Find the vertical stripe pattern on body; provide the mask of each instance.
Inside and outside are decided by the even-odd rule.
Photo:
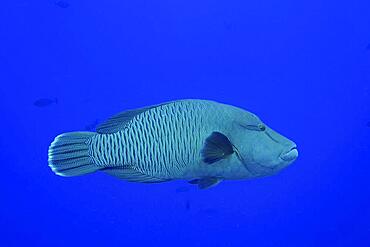
[[[188,102],[178,102],[155,107],[136,116],[130,121],[125,129],[113,134],[103,134],[94,136],[91,142],[91,155],[98,166],[132,166],[142,173],[156,177],[169,178],[181,174],[186,166],[194,163],[198,161],[200,149],[203,143],[201,134],[204,123],[204,114],[201,114],[202,110],[202,104],[192,104]]]

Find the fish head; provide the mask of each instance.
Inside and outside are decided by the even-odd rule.
[[[263,123],[258,117],[251,113],[235,121],[233,125],[233,136],[232,141],[239,159],[252,176],[265,176],[274,174],[289,165],[297,159],[298,155],[297,145],[292,141],[273,130]]]

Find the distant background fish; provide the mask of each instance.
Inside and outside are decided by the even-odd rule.
[[[216,217],[218,216],[219,212],[217,209],[211,208],[205,208],[198,210],[198,215],[201,216],[209,218]]]
[[[66,1],[61,0],[54,3],[56,4],[56,5],[61,8],[67,8],[71,5]]]
[[[191,204],[189,200],[186,200],[185,203],[185,208],[188,212],[191,208]]]
[[[177,190],[174,190],[178,193],[182,193],[191,191],[190,190],[190,186],[182,186],[175,189]]]
[[[40,98],[40,99],[35,100],[33,104],[38,107],[44,107],[49,106],[53,104],[57,104],[58,103],[58,99],[57,98],[51,99],[53,98]]]
[[[85,130],[88,131],[95,131],[96,128],[99,123],[99,121],[97,118],[95,121],[85,126]]]

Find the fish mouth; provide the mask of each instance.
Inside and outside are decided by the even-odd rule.
[[[280,165],[282,164],[278,164],[273,166],[267,166],[255,161],[251,161],[247,162],[246,161],[239,153],[237,153],[239,159],[249,173],[254,176],[258,175],[263,176],[272,174],[280,170],[282,166]],[[290,163],[297,159],[298,155],[298,151],[296,146],[294,146],[287,151],[281,154],[280,153],[279,159],[283,161],[285,163],[284,167],[287,163]]]
[[[297,159],[298,155],[298,150],[296,146],[293,147],[289,150],[286,152],[281,154],[279,158],[283,160],[284,161],[292,162],[293,161],[296,159]]]

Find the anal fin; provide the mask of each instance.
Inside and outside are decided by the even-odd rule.
[[[102,171],[108,174],[130,182],[152,183],[157,183],[169,181],[169,179],[165,179],[153,177],[149,175],[144,174],[139,171],[136,170],[129,166],[123,166],[119,167],[113,167],[105,168],[100,171]]]

